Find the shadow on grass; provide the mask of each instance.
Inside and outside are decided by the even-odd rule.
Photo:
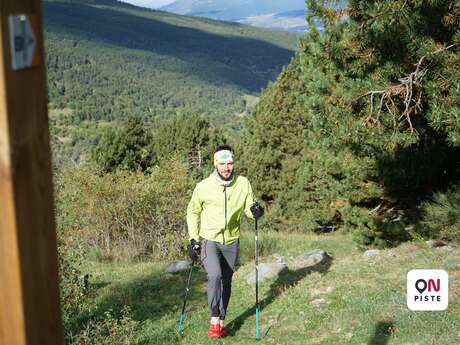
[[[100,281],[102,282],[91,283],[91,288],[94,292],[95,291],[102,289],[107,286],[111,284],[110,283],[105,281]]]
[[[323,274],[327,273],[332,264],[333,258],[329,256],[325,262],[317,264],[313,266],[296,270],[284,269],[275,281],[271,284],[270,289],[267,293],[266,297],[259,301],[259,310],[262,311],[285,291],[294,286],[308,275],[314,272],[318,272]],[[228,324],[228,329],[230,334],[233,335],[238,331],[247,319],[255,314],[255,309],[256,305],[254,305],[238,316]],[[266,336],[270,330],[271,326],[262,333],[262,337]]]
[[[373,337],[369,339],[368,344],[369,345],[386,345],[392,335],[393,331],[394,323],[391,321],[381,321],[377,323],[375,327],[375,331]]]

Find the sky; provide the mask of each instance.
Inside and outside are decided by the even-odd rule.
[[[135,5],[143,7],[151,8],[155,9],[173,2],[176,0],[121,0],[121,1],[129,3]]]

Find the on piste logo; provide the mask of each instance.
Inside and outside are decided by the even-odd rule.
[[[442,270],[431,270],[415,269],[408,272],[407,277],[407,305],[410,310],[417,311],[441,311],[447,309],[448,305],[448,275],[446,271]]]

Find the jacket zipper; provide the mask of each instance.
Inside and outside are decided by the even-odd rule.
[[[225,242],[224,232],[227,228],[227,199],[226,188],[224,185],[224,194],[225,200],[224,204],[225,210],[224,208],[225,220],[225,224],[223,232],[222,230],[223,244],[225,244]]]

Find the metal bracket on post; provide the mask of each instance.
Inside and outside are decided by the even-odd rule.
[[[12,62],[12,69],[16,71],[40,65],[40,55],[37,50],[37,44],[36,40],[37,34],[36,30],[38,17],[29,15],[22,14],[20,15],[9,15],[9,21],[10,47]]]

